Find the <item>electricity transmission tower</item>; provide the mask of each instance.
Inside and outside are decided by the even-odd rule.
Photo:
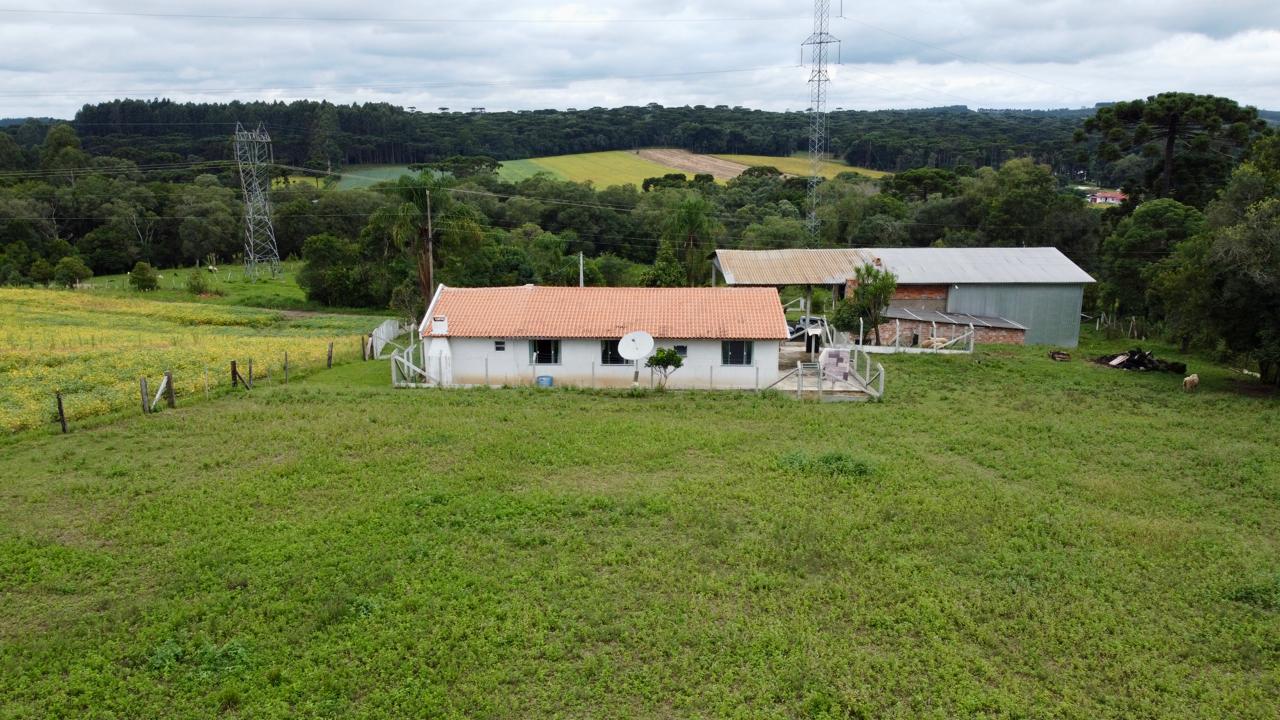
[[[822,163],[827,153],[827,116],[826,105],[827,85],[830,81],[827,69],[830,45],[838,44],[839,40],[828,32],[831,0],[814,0],[813,32],[802,44],[802,51],[806,46],[809,50],[808,66],[812,69],[808,80],[811,96],[809,111],[811,115],[809,145],[811,171],[808,183],[809,211],[805,227],[815,237],[819,227],[817,209],[817,190],[821,175]]]
[[[271,219],[271,207],[269,195],[270,181],[269,167],[273,162],[270,136],[261,124],[253,131],[247,130],[237,122],[234,138],[235,152],[244,198],[246,228],[244,258],[246,277],[253,279],[258,277],[259,265],[267,264],[272,278],[280,275],[280,260]]]

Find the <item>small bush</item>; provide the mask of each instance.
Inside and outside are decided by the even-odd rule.
[[[157,288],[159,279],[158,274],[154,268],[148,263],[142,261],[138,261],[129,274],[129,283],[135,290],[142,291],[151,291]]]
[[[786,471],[801,474],[826,477],[830,476],[847,477],[865,477],[871,475],[872,469],[868,463],[843,452],[829,452],[813,455],[800,451],[793,451],[779,456],[778,463],[779,468]]]
[[[67,288],[73,288],[79,283],[89,279],[93,276],[93,271],[77,256],[66,256],[59,260],[54,269],[54,279],[57,284]]]
[[[196,270],[189,274],[186,283],[186,287],[187,291],[194,295],[216,295],[220,296],[226,293],[216,285],[207,275],[199,270]]]
[[[1259,609],[1275,611],[1280,609],[1280,575],[1277,576],[1268,581],[1244,586],[1237,589],[1228,595],[1229,600],[1252,606]]]

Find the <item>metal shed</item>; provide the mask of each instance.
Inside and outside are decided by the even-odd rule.
[[[857,266],[874,263],[896,274],[900,291],[894,302],[910,306],[912,297],[928,297],[933,310],[1008,319],[1026,327],[1025,342],[1073,347],[1077,345],[1084,286],[1095,280],[1055,248],[895,248],[797,249],[763,251],[717,250],[715,264],[728,285],[827,285],[839,288],[854,275]]]
[[[864,250],[897,276],[899,285],[949,284],[946,296],[946,312],[1005,318],[1026,326],[1025,343],[1075,347],[1078,342],[1084,284],[1094,283],[1094,279],[1054,247],[1036,248],[877,248]]]

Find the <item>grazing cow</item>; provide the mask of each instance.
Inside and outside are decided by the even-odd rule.
[[[1193,374],[1183,379],[1183,387],[1184,391],[1189,392],[1195,391],[1199,384],[1200,378],[1199,380],[1198,374]]]

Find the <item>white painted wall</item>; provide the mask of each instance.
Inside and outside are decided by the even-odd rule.
[[[538,375],[550,375],[557,386],[600,387],[627,387],[631,385],[634,369],[632,365],[602,365],[600,339],[561,339],[560,363],[556,365],[543,364],[535,367],[530,364],[529,340],[506,338],[504,351],[495,351],[495,339],[450,337],[449,342],[452,355],[452,377],[454,385],[530,385]],[[668,388],[756,389],[765,387],[777,380],[779,341],[754,341],[753,364],[748,366],[726,366],[721,364],[721,342],[714,340],[670,340],[658,339],[655,344],[659,347],[687,346],[688,353],[683,366],[671,375]],[[640,384],[646,387],[658,381],[640,361]]]

